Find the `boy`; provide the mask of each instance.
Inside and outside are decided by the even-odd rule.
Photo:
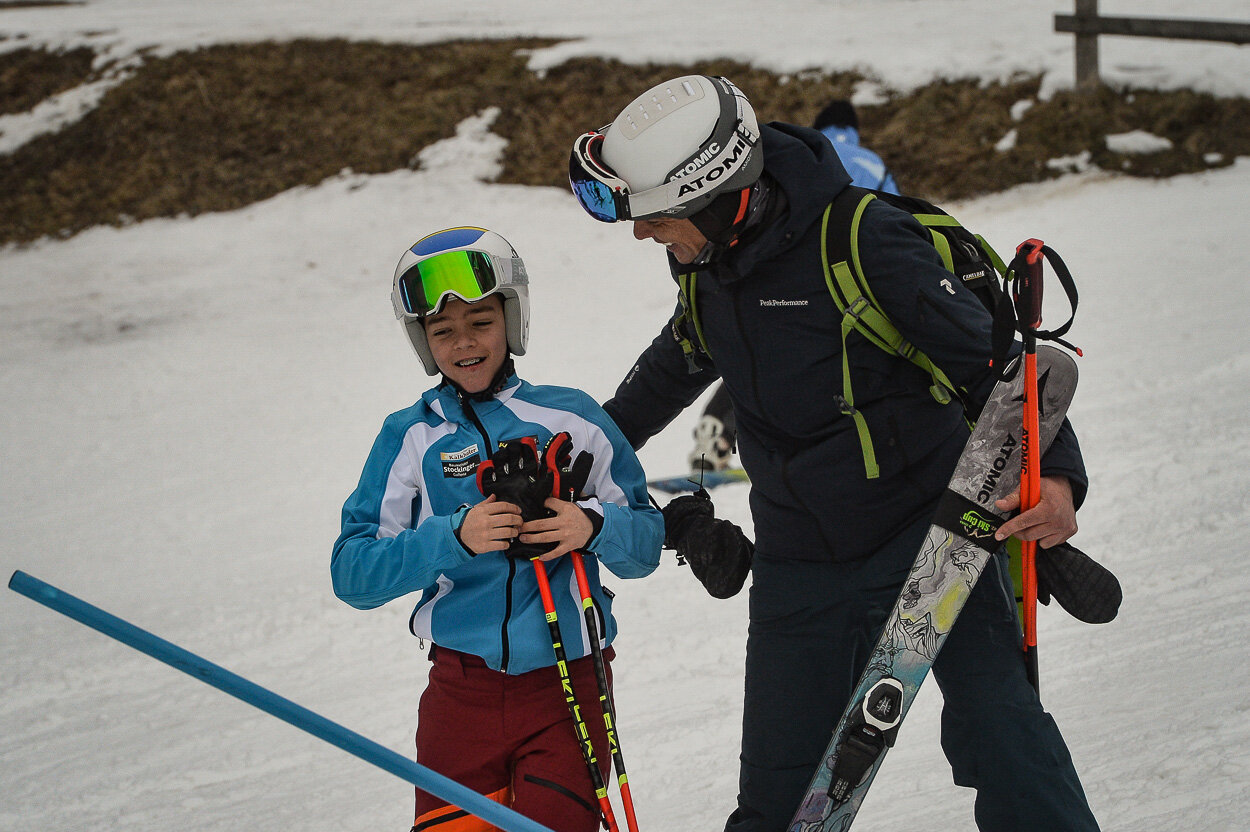
[[[395,272],[392,297],[396,314],[428,375],[442,374],[442,380],[411,407],[388,416],[368,458],[357,489],[346,502],[330,567],[336,596],[355,607],[367,610],[419,589],[422,593],[409,622],[413,635],[432,641],[430,679],[420,702],[416,760],[560,832],[593,832],[600,822],[595,794],[563,695],[533,565],[506,552],[518,543],[546,550],[539,558],[549,575],[573,684],[578,692],[596,690],[588,636],[569,552],[582,549],[606,662],[616,633],[610,594],[599,584],[599,562],[622,579],[646,576],[657,566],[663,534],[663,517],[649,505],[643,469],[619,430],[589,395],[569,388],[533,386],[515,376],[512,356],[525,354],[529,319],[528,277],[518,253],[498,234],[481,228],[463,227],[436,232],[418,241],[402,257]],[[559,432],[568,432],[574,449],[590,461],[586,484],[576,502],[547,498],[548,517],[523,521],[520,506],[480,492],[476,471],[501,443],[531,438],[540,450]],[[414,830],[467,832],[492,828],[418,789]],[[602,719],[585,718],[605,778],[611,763]]]

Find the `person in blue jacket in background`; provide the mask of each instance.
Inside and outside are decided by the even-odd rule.
[[[430,678],[421,699],[416,741],[418,762],[557,830],[591,832],[599,826],[599,808],[563,692],[534,569],[528,556],[509,556],[515,542],[548,549],[540,558],[548,574],[575,691],[597,691],[587,628],[569,551],[583,550],[605,660],[610,662],[617,629],[612,613],[612,595],[600,582],[600,563],[619,578],[642,578],[658,566],[663,534],[662,514],[649,504],[643,468],[619,429],[592,398],[578,389],[531,385],[517,377],[512,356],[526,353],[529,317],[529,281],[521,258],[502,236],[482,228],[458,227],[425,236],[404,253],[395,272],[392,296],[395,312],[427,374],[443,376],[420,400],[386,419],[365,464],[358,486],[343,506],[341,534],[334,545],[330,568],[335,595],[355,608],[370,609],[414,592],[421,593],[408,625],[414,636],[432,642]],[[520,506],[480,493],[476,471],[501,443],[529,438],[541,449],[558,433],[568,432],[574,456],[590,464],[577,501],[547,498],[548,517],[523,522]],[[491,827],[417,788],[415,828],[452,832],[480,832]],[[586,719],[604,778],[612,762],[602,719]],[[598,713],[588,694],[582,700],[587,713]]]
[[[894,176],[879,155],[860,144],[858,115],[852,103],[844,99],[834,99],[813,120],[813,128],[819,130],[832,144],[842,165],[850,177],[852,185],[896,194],[900,193]],[[694,431],[695,446],[687,458],[691,471],[697,476],[699,470],[723,470],[729,467],[736,441],[736,423],[730,399],[722,384],[718,386],[704,409]]]
[[[858,115],[851,102],[843,99],[834,99],[815,118],[812,125],[830,140],[843,166],[851,177],[851,185],[896,194],[900,193],[893,175],[879,155],[860,144]]]

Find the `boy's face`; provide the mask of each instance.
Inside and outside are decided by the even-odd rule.
[[[441,310],[423,319],[427,339],[431,352],[440,371],[468,393],[477,393],[487,389],[507,357],[506,331],[502,296],[495,294],[471,304],[454,297],[448,299]]]

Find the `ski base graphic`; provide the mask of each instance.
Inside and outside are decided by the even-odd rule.
[[[1013,380],[996,385],[967,443],[914,564],[809,787],[789,827],[789,832],[847,832],[912,702],[986,563],[999,546],[993,535],[1004,520],[993,503],[1018,488],[1021,468],[1023,372],[1017,372]],[[1078,375],[1072,357],[1054,347],[1037,347],[1041,449],[1047,448],[1062,424]]]

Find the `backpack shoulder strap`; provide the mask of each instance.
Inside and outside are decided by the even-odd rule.
[[[864,213],[877,194],[862,188],[848,187],[836,196],[824,213],[821,232],[822,260],[826,282],[832,297],[842,316],[841,330],[843,389],[839,402],[841,412],[853,419],[859,436],[868,479],[876,479],[880,473],[865,417],[855,406],[847,349],[847,337],[853,329],[876,347],[905,359],[927,373],[932,381],[930,392],[938,402],[945,404],[951,402],[954,387],[946,375],[924,354],[902,336],[876,300],[862,268],[858,243],[860,226]],[[948,245],[942,261],[949,264],[951,256]]]
[[[693,374],[700,370],[696,358],[701,355],[710,358],[710,351],[707,346],[698,313],[696,301],[697,271],[677,275],[681,313],[672,321],[672,331],[674,338],[680,345],[686,360],[688,371]]]

